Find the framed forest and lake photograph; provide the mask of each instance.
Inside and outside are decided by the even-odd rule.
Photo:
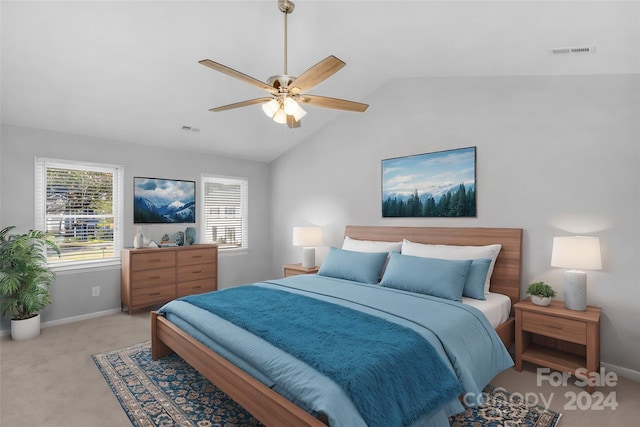
[[[476,217],[476,146],[401,157],[382,160],[382,217]]]

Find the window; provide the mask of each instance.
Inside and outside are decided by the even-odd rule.
[[[248,249],[248,180],[241,178],[232,178],[203,175],[202,180],[203,199],[201,216],[203,227],[202,233],[205,243],[217,243],[220,249]]]
[[[35,210],[36,228],[53,234],[61,251],[60,256],[54,252],[47,253],[47,262],[51,266],[58,269],[89,267],[116,264],[120,263],[120,250],[122,246],[123,204],[123,167],[119,166],[40,158],[36,158],[35,169]]]

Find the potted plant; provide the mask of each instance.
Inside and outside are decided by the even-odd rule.
[[[532,303],[543,306],[546,306],[550,304],[552,298],[556,297],[556,292],[552,287],[548,285],[543,282],[536,282],[531,284],[530,284],[526,292],[526,294],[531,296]]]
[[[0,232],[0,313],[4,316],[9,313],[11,317],[11,329],[12,339],[19,340],[34,338],[40,334],[40,311],[51,303],[49,288],[55,275],[46,265],[46,251],[47,247],[51,248],[60,253],[52,235],[38,230],[31,230],[23,234],[7,235],[15,226],[5,227]]]

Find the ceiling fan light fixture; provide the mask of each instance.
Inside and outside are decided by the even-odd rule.
[[[278,109],[274,115],[273,117],[273,121],[279,124],[286,124],[287,122],[287,115],[283,109]]]
[[[286,97],[284,101],[284,112],[288,115],[294,116],[295,120],[298,121],[307,114],[294,99],[290,97]]]
[[[305,110],[303,110],[298,104],[298,107],[296,111],[292,114],[296,121],[298,121],[307,114]]]
[[[294,115],[300,108],[298,104],[295,100],[290,97],[286,97],[284,100],[284,111],[289,115]]]
[[[204,59],[198,62],[211,69],[242,81],[269,93],[269,96],[234,103],[210,109],[213,113],[262,103],[262,108],[265,114],[276,122],[282,124],[287,124],[291,128],[300,127],[300,119],[307,114],[299,105],[299,101],[312,106],[348,111],[363,112],[367,109],[369,105],[342,99],[311,95],[306,92],[337,72],[346,65],[343,61],[331,55],[317,63],[296,77],[288,74],[287,69],[287,15],[293,13],[294,5],[291,0],[278,0],[279,9],[284,15],[284,68],[283,73],[269,78],[266,83],[209,59]]]
[[[273,118],[276,113],[280,108],[280,106],[277,100],[273,99],[270,101],[262,104],[262,108],[264,112],[269,118]]]

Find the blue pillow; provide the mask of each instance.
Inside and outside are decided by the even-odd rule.
[[[321,276],[331,277],[371,284],[377,283],[381,270],[387,259],[388,252],[359,252],[340,249],[331,247],[324,261],[317,274]]]
[[[444,298],[456,301],[460,301],[471,264],[473,260],[449,260],[402,255],[394,252],[391,256],[380,284],[387,287]]]
[[[484,287],[487,274],[492,260],[488,258],[482,259],[474,259],[471,264],[467,278],[464,287],[462,295],[468,297],[480,300],[486,300],[484,292]]]

